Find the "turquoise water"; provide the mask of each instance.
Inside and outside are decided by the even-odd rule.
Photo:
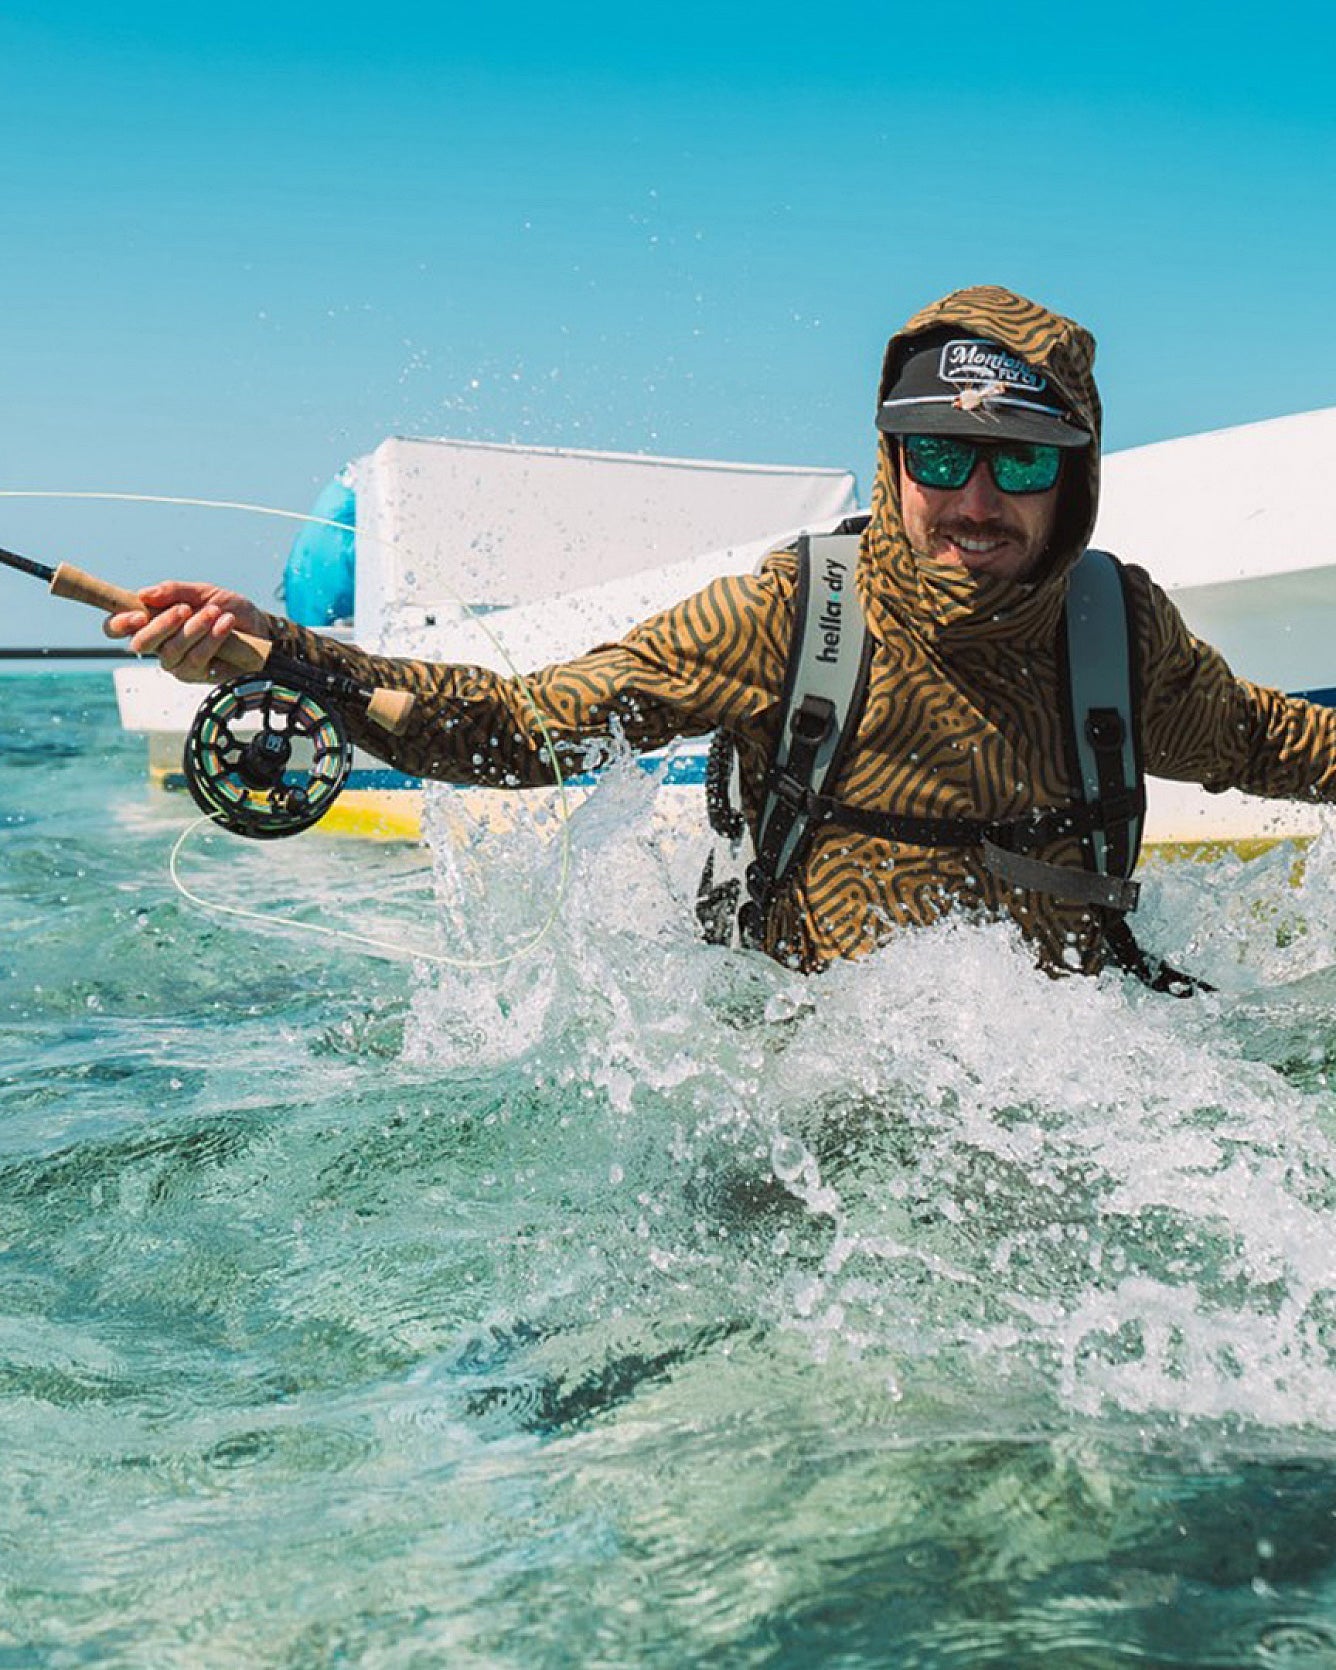
[[[181,859],[191,888],[256,909],[398,938],[406,959],[199,912],[172,889],[166,861],[187,809],[149,796],[139,741],[121,736],[107,673],[0,677],[0,1666],[898,1666],[1336,1666],[1336,1117],[1336,845],[1320,842],[1297,889],[1287,854],[1151,872],[1147,936],[1227,988],[1193,1004],[1154,998],[1117,980],[1049,982],[1000,928],[913,934],[870,962],[810,981],[693,939],[686,863],[653,829],[650,784],[618,774],[574,818],[568,891],[536,951],[490,972],[412,960],[411,951],[482,956],[541,928],[561,872],[552,838],[526,825],[418,851],[305,837],[272,848],[202,836]]]

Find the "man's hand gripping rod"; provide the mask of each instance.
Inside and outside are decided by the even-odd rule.
[[[336,694],[356,695],[364,701],[367,718],[391,735],[402,734],[416,700],[412,693],[380,687],[368,689],[283,658],[280,663],[270,641],[235,630],[215,651],[214,660],[237,674],[258,673],[268,668],[279,677],[299,668],[306,678]],[[108,614],[121,611],[148,611],[138,594],[100,579],[65,561],[53,568],[0,547],[0,563],[48,582],[50,594],[97,608]]]
[[[266,640],[236,630],[213,649],[213,660],[240,675],[210,691],[197,711],[186,738],[183,763],[187,785],[195,801],[210,818],[238,835],[268,840],[300,832],[323,817],[348,780],[354,754],[340,710],[350,703],[360,706],[372,722],[392,736],[402,733],[416,700],[411,692],[362,686],[353,678],[282,655]],[[65,562],[53,568],[0,548],[0,563],[46,581],[52,594],[106,611],[149,611],[137,593],[109,584]]]

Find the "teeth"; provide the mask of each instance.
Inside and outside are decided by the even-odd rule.
[[[989,540],[985,541],[969,539],[961,536],[953,536],[953,542],[961,549],[976,554],[982,554],[997,548],[1004,542],[1000,540]]]

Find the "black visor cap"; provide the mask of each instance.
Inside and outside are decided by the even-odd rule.
[[[1090,445],[1092,436],[1068,410],[1047,376],[999,344],[960,334],[911,350],[877,412],[876,427],[890,434],[952,435],[977,441],[1011,440],[1078,448]]]

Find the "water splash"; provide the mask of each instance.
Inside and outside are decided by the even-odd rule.
[[[17,927],[0,980],[0,1648],[34,1663],[450,1663],[1008,1665],[1323,1663],[1336,1632],[1331,1439],[1332,980],[1320,950],[1333,860],[1319,845],[1298,893],[1257,891],[1269,914],[1238,906],[1257,874],[1228,862],[1153,876],[1147,901],[1163,947],[1185,945],[1224,911],[1238,989],[1189,1004],[1155,998],[1120,978],[1050,981],[1006,928],[949,924],[814,980],[694,938],[691,858],[660,839],[644,777],[614,774],[572,822],[572,899],[540,952],[502,970],[423,969],[240,936],[185,912],[149,868],[171,814],[138,805],[107,697],[64,701],[72,760],[43,776],[0,755],[0,913]],[[288,902],[420,923],[439,886],[451,935],[504,933],[551,883],[551,843],[519,827],[441,859],[425,893],[392,852],[297,844]]]
[[[1336,1395],[1336,1280],[1323,1229],[1336,1198],[1331,1102],[1249,1053],[1264,977],[1278,968],[1272,914],[1238,909],[1253,931],[1237,955],[1253,975],[1244,994],[1175,1004],[1110,974],[1097,981],[1048,979],[1009,927],[958,924],[904,936],[875,957],[807,982],[755,957],[699,944],[680,880],[646,854],[652,795],[630,775],[596,795],[574,828],[570,906],[548,957],[496,984],[442,980],[415,998],[407,1048],[413,1061],[520,1063],[536,1082],[591,1108],[591,1144],[659,1145],[657,1200],[643,1258],[659,1274],[690,1268],[705,1252],[695,1211],[702,1190],[741,1214],[721,1280],[771,1322],[803,1333],[821,1358],[840,1353],[876,1364],[896,1390],[955,1381],[977,1395],[1003,1382],[1024,1386],[1048,1408],[1303,1425],[1322,1422]],[[1336,861],[1326,847],[1311,854],[1303,890],[1278,907],[1296,921],[1324,903]],[[1188,925],[1168,901],[1157,909],[1181,933]],[[1306,967],[1321,934],[1301,935]],[[1200,908],[1194,874],[1185,908]]]

